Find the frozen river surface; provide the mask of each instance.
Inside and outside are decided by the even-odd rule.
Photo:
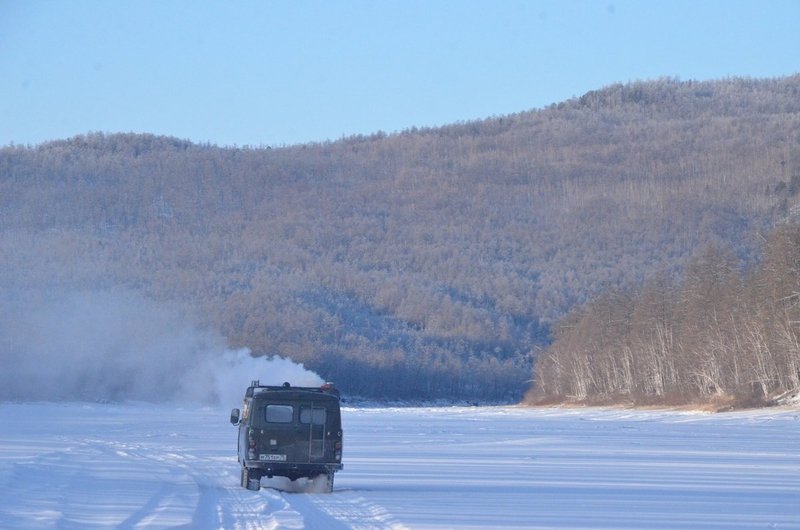
[[[680,412],[627,411],[611,409],[522,409],[513,407],[344,409],[345,469],[337,475],[333,494],[292,493],[290,483],[264,479],[261,492],[240,489],[235,428],[227,423],[228,410],[173,405],[129,404],[0,404],[0,529],[186,528],[265,529],[574,528],[800,529],[800,409],[773,409],[712,415]]]

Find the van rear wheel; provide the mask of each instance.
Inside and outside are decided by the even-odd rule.
[[[242,487],[252,491],[260,491],[260,478],[257,474],[253,474],[249,468],[242,466],[241,475],[241,479],[240,483]]]

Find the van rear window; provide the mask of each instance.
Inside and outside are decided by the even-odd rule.
[[[300,412],[300,423],[305,424],[324,425],[326,420],[326,409],[324,408],[301,407]]]
[[[293,407],[290,405],[280,405],[270,404],[266,406],[265,418],[268,423],[291,423],[293,419]]]

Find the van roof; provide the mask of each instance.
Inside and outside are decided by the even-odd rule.
[[[323,395],[332,397],[338,400],[340,396],[339,390],[334,387],[332,383],[326,383],[318,387],[304,387],[292,386],[287,382],[280,386],[268,385],[261,385],[257,379],[250,384],[246,391],[246,397],[252,397],[259,394],[273,393],[278,394],[286,394],[290,393],[294,397],[298,397],[311,394],[319,396]]]

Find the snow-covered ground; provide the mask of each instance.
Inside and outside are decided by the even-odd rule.
[[[522,409],[513,407],[345,409],[345,469],[337,475],[334,494],[293,493],[268,487],[292,485],[264,479],[265,488],[256,493],[239,488],[235,428],[227,423],[229,410],[179,405],[0,403],[0,529],[50,528],[73,529],[112,528],[307,528],[332,529],[355,528],[748,528],[800,528],[800,411],[797,407],[712,415],[680,412],[629,411],[609,409]]]

